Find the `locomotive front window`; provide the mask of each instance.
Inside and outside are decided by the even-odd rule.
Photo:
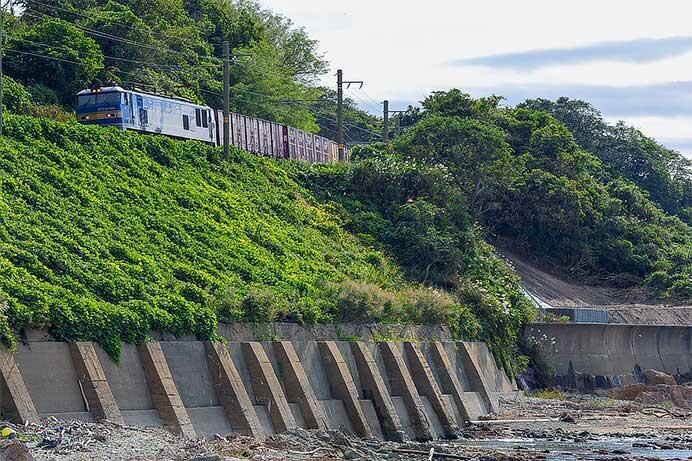
[[[97,93],[82,95],[78,96],[78,106],[82,106],[100,104],[118,104],[122,102],[122,93],[116,92],[112,92],[110,93]]]

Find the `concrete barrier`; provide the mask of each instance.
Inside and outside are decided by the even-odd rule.
[[[638,382],[642,380],[641,371],[645,369],[652,369],[674,375],[692,373],[692,327],[612,324],[537,323],[527,326],[524,335],[538,344],[543,355],[554,372],[554,384],[576,389],[610,388]]]
[[[378,437],[390,440],[449,438],[469,420],[492,410],[492,395],[513,390],[483,344],[446,342],[424,343],[402,342],[284,341],[202,342],[189,339],[150,342],[137,346],[124,344],[118,364],[96,344],[52,342],[43,339],[20,345],[14,355],[3,349],[0,355],[0,412],[19,423],[50,415],[65,419],[101,420],[147,426],[163,426],[177,434],[204,437],[235,432],[261,438],[299,426],[313,429],[340,428],[364,437]],[[685,336],[668,339],[665,347],[668,355]]]

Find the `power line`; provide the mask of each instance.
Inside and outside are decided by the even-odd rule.
[[[48,20],[55,23],[66,22],[83,31],[106,39],[122,43],[147,49],[168,52],[186,56],[183,52],[146,44],[89,28],[42,12],[25,11],[24,13],[31,17]],[[166,68],[179,70],[195,75],[178,66],[164,65],[157,63],[105,55],[104,58],[119,61],[156,67],[160,69]],[[59,62],[69,63],[84,66],[86,63],[70,59],[60,58],[32,52],[12,49],[11,52]],[[290,104],[299,104],[307,106],[304,102],[318,103],[322,101],[298,100],[278,100],[271,96],[249,90],[235,88],[234,91],[258,96],[270,99],[277,103]],[[55,10],[60,10],[80,17],[97,21],[108,18],[95,18],[59,7],[55,5],[49,5],[37,0],[29,0]],[[23,38],[16,37],[15,40],[48,48],[50,45]],[[58,45],[52,45],[56,48],[60,48],[83,55],[87,53]],[[118,21],[108,20],[110,22],[132,30],[136,29]],[[119,73],[125,75],[138,75],[134,73],[115,69]],[[316,114],[312,114],[317,120],[326,120],[323,116]],[[201,91],[212,94],[220,94],[201,89]],[[260,105],[252,101],[244,99],[245,102]],[[333,132],[328,126],[324,128]],[[201,56],[194,54],[198,59]]]
[[[80,13],[64,8],[37,0],[28,0],[29,2],[33,2],[52,9],[66,12],[86,19],[90,19],[96,21],[106,21],[137,32],[140,33],[142,32],[136,28],[118,21],[107,18],[98,18]],[[78,27],[92,32],[104,34],[130,42],[137,43],[141,46],[177,54],[187,57],[187,55],[183,52],[178,50],[174,50],[167,47],[161,47],[145,44],[103,32],[93,30],[77,24],[71,21],[65,21]],[[220,65],[222,60],[213,56],[202,56],[196,53],[191,52],[196,57],[200,59],[208,59],[216,61]],[[65,20],[42,12],[37,12],[43,15],[56,19]],[[31,14],[31,12],[24,12]]]
[[[168,68],[172,70],[177,70],[193,75],[197,75],[179,66],[154,63],[153,62],[137,60],[106,55],[103,55],[104,58],[114,60],[157,67],[162,69],[164,68]],[[16,40],[48,48],[57,48],[86,55],[89,53],[83,51],[60,45],[52,45],[23,38],[13,37],[12,41]]]
[[[363,92],[368,99],[373,102],[373,103],[379,112],[379,107],[381,104],[373,99],[363,88],[360,88],[360,91]]]
[[[347,90],[349,94],[350,95],[365,106],[371,109],[374,107],[372,106],[368,103],[354,94],[351,90],[347,89]],[[379,110],[377,107],[376,110]]]
[[[71,60],[53,57],[29,52],[12,49],[6,49],[5,52],[20,53],[18,54],[28,55],[51,60],[64,62],[81,65],[86,65],[82,62],[79,62]]]
[[[187,58],[187,56],[184,52],[146,44],[89,28],[45,13],[40,12],[36,13],[30,11],[26,11],[22,14],[41,19],[47,19],[56,23],[65,22],[85,32],[96,36],[102,38],[146,49],[177,54]],[[194,53],[196,57],[200,58],[202,57]]]

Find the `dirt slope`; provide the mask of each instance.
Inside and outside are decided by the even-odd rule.
[[[530,261],[509,250],[503,249],[501,253],[522,279],[522,285],[531,297],[544,307],[581,308],[608,309],[611,323],[651,324],[656,325],[692,325],[692,306],[663,303],[648,295],[642,289],[620,289],[580,284],[552,274]]]

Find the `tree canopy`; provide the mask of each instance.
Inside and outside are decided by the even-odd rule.
[[[8,75],[29,88],[37,88],[36,102],[53,101],[68,109],[73,108],[75,92],[93,84],[109,82],[187,98],[220,108],[222,103],[222,43],[227,39],[231,46],[231,110],[288,124],[312,132],[319,132],[334,139],[336,103],[334,91],[319,85],[320,78],[329,71],[329,65],[315,40],[289,19],[269,11],[250,1],[238,0],[21,0],[18,16],[4,15],[8,37],[6,41],[6,67]],[[372,140],[372,129],[376,119],[346,101],[346,139],[353,142]]]

